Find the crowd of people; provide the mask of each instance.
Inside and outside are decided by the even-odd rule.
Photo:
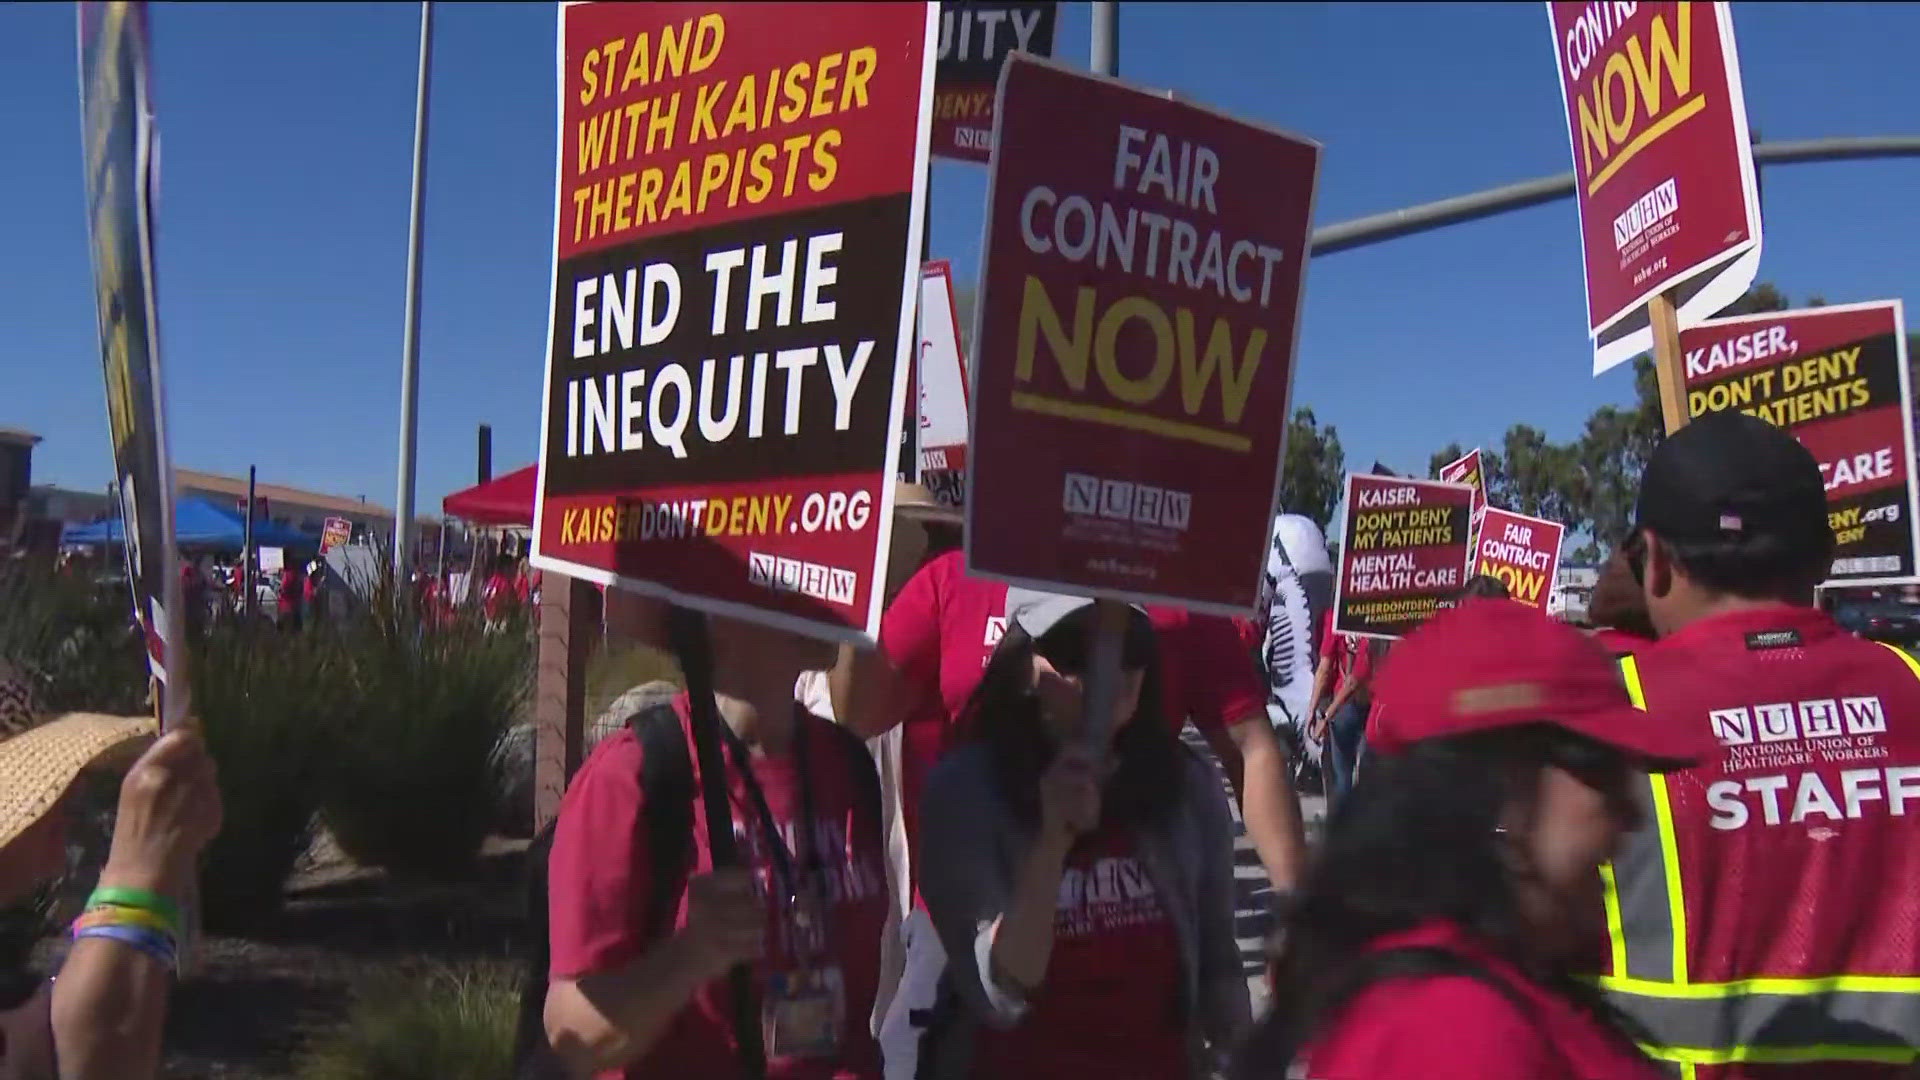
[[[1814,602],[1834,550],[1820,469],[1804,446],[1765,422],[1727,412],[1702,418],[1662,442],[1645,469],[1633,530],[1609,559],[1583,627],[1552,620],[1483,580],[1390,649],[1340,640],[1326,622],[1326,548],[1308,523],[1280,523],[1259,619],[1239,622],[1150,607],[1108,610],[1087,599],[1001,586],[965,575],[953,521],[922,492],[904,489],[879,649],[858,651],[739,621],[713,619],[709,660],[723,752],[703,762],[685,694],[639,706],[590,752],[535,852],[545,903],[534,990],[519,1046],[519,1076],[729,1077],[757,1058],[777,1080],[1030,1077],[1571,1080],[1914,1076],[1920,1020],[1920,660],[1841,630]],[[202,746],[184,732],[159,741],[127,773],[112,853],[60,975],[1,1022],[3,1077],[152,1077],[177,937],[177,900],[220,811]],[[77,771],[145,733],[141,721],[69,716],[0,740],[0,885],[13,894],[55,869],[60,804]],[[1273,887],[1273,925],[1263,972],[1250,985],[1236,944],[1234,838],[1242,827]],[[608,633],[668,649],[685,638],[668,607],[616,591],[605,606]],[[1324,837],[1308,852],[1290,759],[1322,744],[1333,806]],[[1119,633],[1119,676],[1109,706],[1090,716],[1084,684],[1105,625]],[[702,770],[720,776],[737,859],[711,851]]]
[[[1279,522],[1259,620],[1238,622],[1149,607],[1129,610],[1112,712],[1088,717],[1083,697],[1098,617],[1093,602],[970,579],[949,524],[906,491],[879,649],[861,653],[716,619],[716,704],[732,747],[724,766],[742,861],[716,867],[694,802],[691,843],[657,860],[656,804],[691,790],[662,784],[649,756],[692,754],[688,701],[673,701],[665,742],[630,725],[594,749],[563,798],[548,864],[549,988],[523,1051],[573,1076],[728,1076],[748,1054],[779,1078],[1234,1077],[1315,1080],[1450,1076],[1509,1080],[1908,1075],[1920,1041],[1920,882],[1920,662],[1842,631],[1814,603],[1833,551],[1820,469],[1804,446],[1761,420],[1725,413],[1700,419],[1663,443],[1646,468],[1633,532],[1610,557],[1583,627],[1511,601],[1497,580],[1473,579],[1453,606],[1393,645],[1334,635],[1327,611],[1331,561],[1311,522]],[[1273,887],[1275,923],[1264,977],[1249,988],[1235,944],[1234,807]],[[1315,852],[1304,844],[1292,758],[1318,756],[1334,809]],[[608,596],[608,631],[666,646],[664,609],[634,596]],[[824,752],[835,729],[868,739],[869,759]],[[1197,729],[1230,785],[1181,738]],[[858,795],[870,784],[882,792],[877,814]]]

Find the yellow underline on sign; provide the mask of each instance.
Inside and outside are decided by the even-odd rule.
[[[1129,412],[1109,407],[1062,400],[1028,392],[1014,392],[1011,404],[1016,408],[1066,418],[1130,429],[1241,453],[1250,452],[1251,442],[1247,436],[1218,431],[1197,425]]]
[[[1631,158],[1682,122],[1701,111],[1705,105],[1704,93],[1678,106],[1669,114],[1650,126],[1620,150],[1618,154],[1589,181],[1586,190],[1590,197]]]

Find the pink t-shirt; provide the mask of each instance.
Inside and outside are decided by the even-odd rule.
[[[883,617],[879,643],[892,663],[918,692],[902,724],[902,792],[904,821],[910,845],[917,837],[918,800],[926,776],[954,739],[955,722],[978,683],[995,646],[1005,631],[1006,584],[966,576],[963,552],[955,550],[931,560],[908,581]],[[1164,712],[1177,727],[1190,719],[1202,730],[1229,728],[1253,717],[1265,722],[1266,687],[1234,624],[1228,619],[1155,606],[1147,608],[1158,637],[1161,660]]]

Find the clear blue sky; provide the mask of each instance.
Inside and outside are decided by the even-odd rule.
[[[242,476],[251,462],[265,478],[392,505],[395,491],[399,371],[418,14],[413,4],[158,5],[155,98],[163,141],[158,252],[163,337],[178,463]],[[1385,5],[1123,4],[1121,74],[1317,138],[1327,146],[1317,208],[1323,224],[1570,168],[1545,14],[1539,4]],[[1574,209],[1568,201],[1314,261],[1310,274],[1296,398],[1339,427],[1351,464],[1418,468],[1445,442],[1492,443],[1515,421],[1568,438],[1595,405],[1631,394],[1627,373],[1590,378]],[[500,472],[536,456],[553,210],[554,18],[551,4],[446,5],[437,9],[425,276],[418,508],[437,512],[440,496],[472,481],[475,424],[492,423]],[[110,477],[84,219],[72,5],[0,4],[0,424],[41,432],[35,479],[93,490]],[[1742,4],[1734,8],[1751,118],[1768,139],[1920,132],[1920,8],[1890,5]],[[1832,302],[1920,296],[1920,160],[1779,167],[1765,172],[1766,250],[1761,274],[1797,300],[1815,291]],[[976,272],[985,169],[936,163],[931,246],[966,278]],[[1088,5],[1062,4],[1060,55],[1085,63]]]

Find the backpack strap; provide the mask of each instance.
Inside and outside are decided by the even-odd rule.
[[[862,739],[838,723],[820,721],[816,726],[829,732],[825,739],[839,747],[843,754],[853,789],[858,826],[864,835],[860,838],[863,845],[870,843],[884,848],[882,797],[881,785],[872,753]],[[801,722],[812,722],[811,716],[802,716]]]
[[[643,925],[647,939],[657,939],[669,930],[678,912],[679,898],[693,869],[694,855],[692,808],[696,790],[689,751],[678,711],[668,702],[657,702],[635,713],[627,722],[642,747],[642,790],[645,796],[645,821],[650,856],[649,893]]]

